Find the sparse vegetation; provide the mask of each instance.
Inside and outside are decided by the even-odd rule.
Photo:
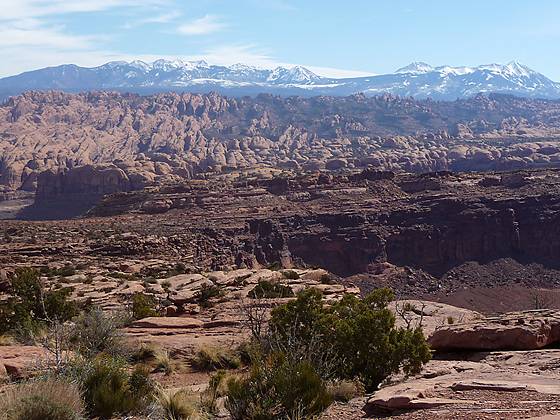
[[[212,299],[218,298],[223,295],[223,291],[219,287],[215,285],[203,284],[200,289],[197,293],[195,298],[198,304],[202,307],[210,307],[212,304]]]
[[[266,358],[254,363],[248,376],[243,378],[229,378],[228,385],[226,407],[234,420],[253,419],[311,418],[326,409],[332,403],[332,397],[329,393],[325,384],[312,365],[307,362],[300,362],[292,363],[284,354],[270,354]]]
[[[221,369],[235,369],[240,367],[241,363],[239,356],[228,349],[224,349],[219,347],[214,347],[206,346],[200,348],[196,353],[192,361],[192,365],[197,369],[203,371],[211,371]]]
[[[294,270],[283,270],[282,273],[283,277],[287,279],[295,280],[300,278],[300,275]]]
[[[71,265],[67,265],[61,268],[57,268],[41,267],[40,272],[44,275],[48,277],[68,277],[76,274],[76,268]]]
[[[75,362],[69,373],[80,386],[85,400],[88,413],[92,416],[107,419],[117,414],[124,414],[138,412],[146,408],[153,396],[153,385],[148,376],[148,371],[140,367],[129,373],[126,368],[126,362],[122,359],[104,355],[91,359],[83,359]]]
[[[186,390],[181,390],[174,392],[167,391],[160,388],[156,394],[156,418],[164,420],[202,420],[203,418],[198,407],[198,403],[196,397]]]
[[[329,274],[325,273],[320,276],[320,280],[319,278],[321,284],[331,285],[336,283],[332,276]]]
[[[278,283],[274,283],[266,280],[261,280],[248,294],[249,297],[253,299],[274,298],[280,298],[293,297],[294,294],[291,288]]]
[[[30,268],[18,268],[11,279],[11,296],[0,303],[0,333],[15,331],[20,334],[29,335],[35,334],[45,325],[56,320],[61,321],[69,320],[77,314],[78,310],[76,304],[68,299],[72,290],[68,288],[52,289],[47,289],[41,282],[38,271]]]
[[[223,386],[226,378],[226,371],[220,370],[213,374],[210,378],[208,387],[205,391],[201,396],[201,406],[206,413],[215,414],[217,411],[217,399],[222,396],[226,395],[227,389]]]
[[[343,402],[345,403],[363,394],[363,386],[359,382],[355,381],[342,380],[340,381],[336,381],[328,385],[328,390],[335,401]]]
[[[149,361],[154,359],[158,353],[157,349],[153,345],[146,343],[142,343],[138,348],[132,355],[132,360],[139,362],[144,362]]]
[[[129,349],[125,346],[122,334],[119,330],[125,322],[122,317],[116,314],[107,314],[98,308],[94,308],[80,315],[76,322],[72,332],[71,340],[76,350],[85,357],[92,357],[100,353],[115,355],[126,355]]]
[[[111,272],[107,273],[107,276],[116,279],[127,281],[138,281],[139,279],[136,275],[132,274],[125,273],[114,271],[116,272]]]
[[[143,319],[143,318],[159,316],[157,300],[153,296],[142,293],[137,293],[133,295],[131,307],[132,311],[132,315],[134,319]]]
[[[321,293],[314,289],[307,289],[298,294],[297,299],[273,309],[267,332],[260,337],[254,336],[253,349],[249,352],[251,360],[251,370],[245,377],[229,379],[226,406],[233,419],[260,418],[274,419],[295,418],[309,418],[323,411],[334,399],[346,401],[366,391],[373,392],[389,375],[402,371],[406,374],[418,372],[423,364],[429,360],[430,352],[420,328],[395,328],[395,317],[387,307],[394,295],[387,289],[376,290],[363,299],[350,295],[344,296],[341,301],[328,305],[324,305]]]
[[[79,389],[74,385],[61,380],[49,379],[49,380],[25,382],[12,387],[2,394],[0,400],[0,418],[8,420],[77,420],[81,419],[84,413],[84,408]]]
[[[320,292],[313,289],[308,289],[299,294],[297,299],[273,310],[270,324],[271,340],[274,346],[282,348],[287,354],[310,354],[319,362],[310,360],[315,366],[320,367],[318,363],[330,357],[325,356],[317,358],[317,350],[322,348],[333,352],[337,360],[342,360],[346,362],[336,364],[332,373],[337,379],[358,379],[364,384],[366,391],[372,391],[390,375],[402,370],[406,374],[418,372],[423,364],[430,360],[430,351],[420,328],[410,329],[395,328],[395,316],[386,306],[394,297],[388,289],[378,289],[363,299],[350,295],[344,296],[342,300],[329,307],[324,306]]]
[[[168,351],[160,351],[156,353],[155,359],[155,363],[154,372],[163,372],[167,375],[170,375],[174,369],[171,357]]]

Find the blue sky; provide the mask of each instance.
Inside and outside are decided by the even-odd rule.
[[[344,76],[388,73],[413,61],[424,61],[432,65],[472,65],[518,61],[560,82],[560,0],[471,0],[467,1],[441,0],[185,0],[0,0],[0,77],[44,66],[72,63],[87,66],[100,65],[107,61],[141,59],[149,61],[159,58],[206,59],[210,64],[232,64],[238,62],[265,67],[300,64],[326,76]]]

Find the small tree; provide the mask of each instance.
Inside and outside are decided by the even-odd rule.
[[[329,307],[324,306],[321,293],[311,288],[299,294],[296,300],[275,309],[270,322],[272,341],[288,344],[289,353],[300,353],[312,356],[308,361],[320,361],[337,359],[336,370],[333,375],[341,379],[352,379],[359,378],[363,383],[367,391],[372,391],[389,376],[402,370],[406,374],[417,373],[430,358],[430,351],[420,328],[408,329],[396,328],[394,314],[386,307],[394,297],[388,289],[378,289],[362,300],[352,295],[345,295],[341,301]]]
[[[68,299],[71,293],[71,288],[63,288],[55,290],[47,289],[41,281],[38,270],[28,268],[18,268],[11,279],[11,296],[0,304],[0,333],[17,330],[36,332],[42,324],[49,324],[56,321],[61,322],[67,321],[77,314],[77,305]]]
[[[134,319],[143,319],[143,318],[159,316],[158,310],[158,304],[156,298],[152,296],[141,293],[135,293],[132,298],[132,314]]]

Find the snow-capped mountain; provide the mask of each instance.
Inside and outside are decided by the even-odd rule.
[[[389,93],[402,96],[451,100],[473,96],[479,93],[506,93],[521,96],[560,99],[560,85],[526,66],[516,62],[504,65],[494,64],[471,67],[432,66],[422,62],[415,62],[390,74],[353,78],[337,79],[322,77],[301,66],[265,69],[239,64],[228,66],[211,65],[204,61],[159,60],[149,63],[137,60],[132,62],[118,61],[91,68],[68,65],[46,68],[0,79],[0,97],[17,94],[27,90],[40,90],[55,89],[74,92],[89,90],[114,90],[147,93],[166,91],[218,92],[233,95],[268,93],[283,95],[347,95],[361,92],[370,95]]]
[[[560,98],[560,84],[552,81],[543,75],[518,62],[511,62],[506,65],[493,64],[474,67],[459,67],[443,66],[434,68],[425,63],[414,63],[398,70],[392,75],[381,76],[363,91],[372,94],[388,92],[404,96],[411,96],[423,98],[430,97],[441,99],[450,99],[470,97],[479,93],[506,93],[521,96],[549,98]]]

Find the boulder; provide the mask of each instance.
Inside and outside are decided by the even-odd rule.
[[[548,310],[534,310],[506,314],[494,317],[489,317],[469,322],[443,326],[436,329],[428,339],[429,344],[434,350],[443,351],[480,350],[484,351],[501,350],[533,350],[560,343],[560,311]]]
[[[34,346],[15,346],[0,346],[0,379],[7,376],[12,379],[20,379],[25,377],[29,371],[36,367],[43,360],[47,357],[46,351],[42,347]]]
[[[445,405],[458,404],[464,404],[467,400],[462,400],[442,398],[436,398],[426,397],[425,394],[431,390],[430,384],[426,383],[426,387],[409,387],[405,386],[397,387],[387,387],[376,392],[366,403],[366,412],[371,408],[376,408],[391,411],[421,409],[428,409],[438,407]]]
[[[425,335],[429,336],[437,329],[452,322],[457,323],[469,322],[482,318],[482,315],[478,312],[445,304],[444,303],[416,300],[402,300],[389,303],[389,308],[396,314],[396,322],[399,327],[406,327],[408,323],[412,327],[421,326]]]

